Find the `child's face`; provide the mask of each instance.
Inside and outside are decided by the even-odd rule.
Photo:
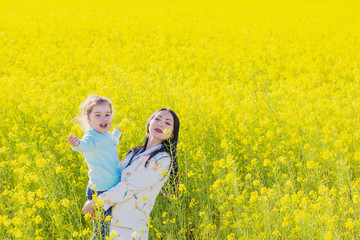
[[[89,116],[89,123],[93,129],[94,128],[97,131],[101,133],[105,133],[109,131],[112,124],[112,117],[111,110],[109,104],[99,104],[94,106]]]
[[[148,131],[149,129],[149,136],[154,139],[161,142],[165,140],[170,138],[172,135],[173,130],[174,126],[174,120],[172,114],[168,111],[160,111],[160,112],[156,114],[152,120],[150,121]]]

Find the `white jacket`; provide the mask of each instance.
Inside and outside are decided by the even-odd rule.
[[[148,219],[151,211],[155,203],[156,198],[167,179],[169,175],[170,171],[171,160],[170,155],[166,152],[159,152],[150,159],[146,167],[145,164],[151,153],[159,149],[163,145],[158,145],[134,157],[128,167],[127,166],[131,158],[135,153],[134,149],[127,155],[121,164],[122,173],[120,183],[99,196],[99,197],[103,199],[103,207],[105,211],[112,206],[112,227],[121,227],[130,228],[136,231],[140,232],[141,230],[148,231]]]

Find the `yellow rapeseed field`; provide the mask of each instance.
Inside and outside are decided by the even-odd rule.
[[[0,0],[0,239],[90,239],[93,224],[82,215],[81,209],[86,199],[87,167],[82,155],[72,151],[66,140],[70,133],[81,137],[83,133],[73,120],[77,116],[79,104],[93,93],[111,98],[115,106],[114,126],[126,118],[127,124],[133,126],[121,139],[118,149],[121,158],[131,148],[142,143],[145,132],[145,120],[159,107],[171,107],[179,116],[181,124],[178,152],[181,183],[179,197],[167,198],[160,194],[151,216],[150,239],[354,239],[360,235],[360,16],[359,1],[335,0],[287,0],[259,1],[231,0],[206,1],[144,0],[135,1],[117,0]]]

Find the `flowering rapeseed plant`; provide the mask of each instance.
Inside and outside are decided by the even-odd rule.
[[[111,98],[117,111],[112,125],[120,124],[124,132],[118,148],[119,156],[124,156],[130,148],[140,144],[145,136],[144,124],[148,116],[160,107],[171,107],[179,115],[181,123],[177,153],[179,164],[179,193],[167,199],[160,193],[151,216],[150,239],[278,239],[353,239],[360,234],[360,158],[359,97],[360,87],[359,4],[354,0],[304,1],[196,1],[94,1],[0,0],[0,97],[2,101],[0,116],[0,239],[90,239],[93,223],[84,220],[81,209],[86,200],[87,168],[83,158],[69,148],[66,139],[70,133],[80,136],[82,130],[72,121],[78,114],[77,106],[90,94],[97,94]]]

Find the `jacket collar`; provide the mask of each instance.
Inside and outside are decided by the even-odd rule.
[[[143,152],[142,152],[136,156],[142,157],[140,156],[145,156],[150,154],[161,148],[163,145],[164,144],[160,144],[158,145],[157,145]]]

